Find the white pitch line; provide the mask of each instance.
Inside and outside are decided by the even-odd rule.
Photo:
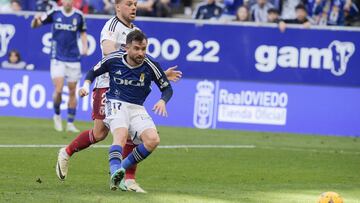
[[[160,146],[157,148],[168,149],[172,149],[191,148],[199,148],[197,149],[204,148],[219,148],[217,149],[224,148],[233,149],[238,148],[242,148],[249,149],[257,147],[254,145],[162,145],[164,146]],[[0,145],[0,148],[61,148],[66,146],[67,145],[49,144],[29,144],[27,145],[23,144],[19,144],[11,145],[13,144],[6,145],[2,144],[4,145]],[[94,145],[91,147],[98,148],[109,148],[110,145]]]

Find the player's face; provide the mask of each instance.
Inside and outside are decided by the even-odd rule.
[[[66,10],[70,10],[72,8],[73,2],[72,0],[62,0],[62,4]]]
[[[131,22],[134,21],[136,16],[137,0],[122,0],[120,3],[116,4],[116,9],[117,13],[121,15],[123,19],[127,21],[127,22]]]
[[[143,41],[132,41],[132,43],[128,45],[127,46],[127,50],[128,56],[130,60],[133,64],[131,65],[140,65],[144,60],[146,54],[147,40],[144,39]]]

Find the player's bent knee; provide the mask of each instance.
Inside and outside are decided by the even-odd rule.
[[[104,140],[107,136],[109,131],[108,130],[105,126],[104,128],[98,129],[94,129],[93,134],[94,132],[94,137],[97,142]]]
[[[152,151],[153,150],[160,144],[160,138],[156,130],[147,130],[141,136],[145,146],[150,150]]]
[[[108,132],[109,131],[104,132],[106,131],[102,131],[98,132],[94,132],[94,137],[97,142],[104,140],[107,136]]]

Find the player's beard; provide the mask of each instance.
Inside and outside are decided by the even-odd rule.
[[[133,57],[129,56],[129,57],[133,62],[133,63],[137,64],[134,66],[137,66],[143,63],[144,59],[145,58],[141,56],[137,56]]]
[[[135,59],[137,64],[139,65],[143,63],[144,59],[145,58],[141,56],[137,56],[136,59]]]

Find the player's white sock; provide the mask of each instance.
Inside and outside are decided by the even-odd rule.
[[[76,128],[74,124],[73,123],[69,123],[68,121],[66,131],[71,132],[75,132],[76,133],[80,132],[80,130]]]
[[[56,113],[53,117],[54,125],[55,130],[60,132],[61,131],[63,130],[62,125],[62,120],[60,115],[56,115]]]

